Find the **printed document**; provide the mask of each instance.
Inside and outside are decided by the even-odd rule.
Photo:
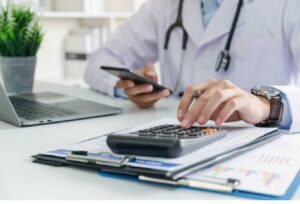
[[[129,163],[125,164],[133,167],[139,167],[159,170],[174,171],[181,168],[217,155],[223,152],[234,149],[243,145],[247,144],[263,135],[276,130],[275,128],[259,128],[252,126],[247,127],[243,127],[223,126],[224,129],[228,130],[227,136],[215,142],[210,144],[182,157],[169,159],[169,158],[142,157],[138,157],[133,161],[127,162]],[[79,151],[87,151],[91,154],[96,154],[100,157],[102,156],[106,158],[107,157],[107,153],[112,154],[111,150],[109,148],[106,143],[106,136],[97,138],[73,145],[66,148],[48,152],[47,154],[50,155],[60,156],[64,157],[69,154],[74,150]],[[128,133],[135,132],[139,130],[152,127],[161,125],[166,124],[178,125],[178,121],[174,120],[167,119],[163,119],[159,121],[123,131],[119,133]]]

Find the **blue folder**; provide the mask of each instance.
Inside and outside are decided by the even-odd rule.
[[[298,173],[293,182],[290,186],[285,195],[278,197],[279,196],[274,196],[255,193],[243,191],[235,190],[234,191],[229,193],[216,191],[209,190],[205,189],[195,188],[184,187],[178,186],[174,186],[166,184],[162,184],[139,180],[137,176],[132,176],[118,173],[114,173],[103,171],[99,171],[99,175],[102,176],[110,178],[119,179],[137,182],[141,182],[159,186],[160,185],[168,186],[174,188],[184,188],[188,189],[215,193],[219,193],[227,195],[231,195],[234,196],[260,200],[288,200],[292,199],[293,196],[297,190],[300,183],[300,170]]]

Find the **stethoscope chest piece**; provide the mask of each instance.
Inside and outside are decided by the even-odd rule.
[[[231,59],[231,57],[229,51],[223,50],[219,55],[217,61],[215,70],[216,70],[217,73],[220,69],[221,70],[227,71],[229,67]]]

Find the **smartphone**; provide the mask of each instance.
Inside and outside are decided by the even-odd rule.
[[[167,89],[169,90],[172,95],[172,90],[161,85],[154,81],[142,76],[140,76],[132,72],[128,69],[124,68],[113,67],[105,66],[101,66],[101,68],[100,69],[105,71],[123,80],[129,80],[133,81],[137,84],[149,84],[153,86],[155,92],[161,91]]]

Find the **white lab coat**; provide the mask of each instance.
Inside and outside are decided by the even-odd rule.
[[[187,51],[182,51],[182,30],[177,30],[172,34],[172,38],[167,51],[163,50],[166,30],[176,19],[178,4],[178,0],[148,0],[137,13],[133,15],[129,21],[115,32],[106,45],[91,56],[85,75],[86,82],[94,89],[113,96],[113,88],[117,79],[99,70],[100,65],[107,65],[137,69],[147,63],[154,63],[160,60],[162,84],[173,89],[179,73],[179,65],[183,55],[183,71],[180,77],[180,91],[192,84],[196,84],[212,78],[219,79],[228,79],[243,89],[248,90],[257,85],[274,85],[286,94],[291,111],[293,121],[290,132],[300,132],[300,21],[300,0],[246,0],[240,16],[231,48],[232,61],[228,71],[215,72],[215,65],[218,54],[224,48],[237,5],[238,0],[224,0],[217,12],[204,30],[200,5],[200,0],[185,0],[183,11],[183,17],[184,25],[189,35]]]

